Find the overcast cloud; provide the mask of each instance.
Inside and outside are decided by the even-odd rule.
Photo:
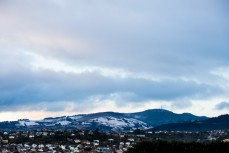
[[[94,111],[98,104],[104,103],[104,110],[119,111],[119,108],[131,106],[133,111],[138,109],[141,104],[147,109],[151,109],[152,103],[168,104],[167,109],[179,112],[187,111],[201,115],[205,112],[210,116],[222,114],[226,110],[221,107],[222,101],[228,101],[229,81],[229,3],[225,0],[172,0],[145,0],[141,1],[133,0],[66,0],[24,0],[18,1],[0,0],[0,112],[6,112],[28,110],[34,111],[43,110],[47,112],[56,112],[67,111],[69,106],[75,108],[68,111],[89,113]],[[195,105],[203,105],[205,111],[198,110]],[[116,107],[109,106],[110,102]]]
[[[225,109],[229,109],[229,102],[223,102],[219,103],[217,106],[216,104],[216,109],[220,110]]]

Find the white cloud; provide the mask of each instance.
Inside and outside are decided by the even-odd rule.
[[[228,94],[229,78],[228,69],[229,65],[228,58],[229,23],[227,2],[203,0],[185,1],[181,0],[167,1],[146,0],[142,2],[130,0],[124,1],[103,0],[99,1],[80,1],[76,0],[64,1],[51,0],[47,1],[33,1],[24,0],[20,1],[0,1],[0,8],[0,102],[2,107],[7,108],[6,101],[14,108],[24,104],[28,104],[35,101],[37,106],[43,104],[47,105],[47,112],[51,111],[51,104],[55,102],[62,106],[61,101],[67,101],[73,110],[65,110],[71,113],[80,106],[89,112],[98,109],[94,104],[101,100],[101,110],[122,110],[127,110],[127,105],[135,110],[158,106],[158,101],[167,101],[166,107],[180,112],[185,110],[197,113],[202,110],[198,106],[202,106],[205,113],[220,114],[219,110],[212,111],[212,107],[203,107],[208,99],[211,106],[215,105]],[[87,109],[89,102],[84,102],[89,99],[94,108]]]

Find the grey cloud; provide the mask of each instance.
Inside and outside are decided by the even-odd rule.
[[[65,101],[73,101],[76,105],[80,103],[88,103],[86,101],[89,97],[98,96],[108,97],[112,94],[117,94],[125,101],[138,102],[148,100],[170,100],[170,101],[186,97],[192,98],[190,97],[196,98],[204,96],[208,96],[219,93],[220,89],[212,86],[195,84],[194,82],[188,82],[180,80],[176,81],[169,80],[160,82],[151,81],[143,79],[133,79],[129,78],[121,79],[115,79],[103,76],[96,72],[87,72],[79,74],[59,72],[56,72],[48,70],[33,71],[22,67],[16,67],[16,69],[10,69],[8,73],[4,75],[0,75],[0,96],[1,110],[10,109],[16,106],[20,107],[27,106],[40,106],[44,103],[44,108],[51,109],[50,104],[57,105],[58,102]],[[45,106],[46,102],[48,106]]]
[[[229,102],[222,102],[218,104],[217,104],[215,108],[218,110],[229,109]]]
[[[195,0],[191,1],[178,0],[170,1],[156,1],[152,0],[138,1],[129,0],[125,1],[87,1],[73,0],[67,1],[45,0],[35,1],[23,0],[19,1],[0,1],[0,56],[0,96],[1,110],[22,105],[33,105],[42,106],[46,104],[47,109],[51,110],[50,104],[60,101],[74,101],[79,104],[94,96],[109,97],[114,93],[118,94],[123,100],[135,102],[146,100],[173,100],[176,107],[186,107],[187,102],[183,105],[180,99],[202,99],[206,97],[215,96],[225,92],[216,81],[217,77],[210,72],[219,67],[229,67],[228,59],[229,55],[229,31],[228,2],[224,1]],[[144,79],[120,78],[115,79],[103,76],[97,72],[77,74],[45,70],[33,71],[31,64],[33,59],[25,59],[29,56],[18,55],[24,52],[34,53],[47,58],[55,59],[73,66],[92,66],[110,68],[108,69],[119,68],[136,73],[142,73],[149,74],[158,78],[166,78],[157,82]],[[181,77],[185,77],[187,81],[182,81]],[[56,108],[52,110],[60,110],[62,107]],[[199,82],[189,81],[193,79]]]
[[[184,98],[182,99],[177,99],[174,103],[173,101],[172,107],[180,109],[188,108],[192,106],[192,104],[189,100],[191,99]]]
[[[59,3],[55,1],[49,1],[44,8],[43,1],[31,2],[27,1],[23,4],[17,5],[19,3],[8,5],[19,11],[11,10],[13,15],[23,17],[22,22],[18,22],[20,31],[29,31],[33,32],[46,33],[50,35],[67,37],[85,40],[86,45],[94,47],[92,48],[74,49],[70,50],[62,47],[57,48],[46,46],[40,49],[41,45],[32,44],[23,46],[30,50],[38,50],[46,56],[51,56],[69,63],[93,65],[112,67],[120,67],[134,71],[150,71],[161,75],[165,75],[174,77],[178,75],[187,75],[200,73],[204,73],[208,76],[208,71],[215,67],[227,64],[228,48],[229,33],[228,29],[229,21],[223,1],[218,2],[210,1],[180,1],[178,0],[169,2],[147,1],[143,3],[136,1],[129,1],[125,2],[117,1],[102,1],[98,2],[88,1],[70,1],[67,3]],[[10,33],[16,33],[16,28],[9,26],[4,29],[14,30]],[[217,9],[222,7],[222,12]],[[178,70],[174,71],[175,66]],[[28,8],[25,4],[30,5]]]

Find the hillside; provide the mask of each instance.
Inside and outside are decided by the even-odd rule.
[[[179,123],[173,123],[161,125],[154,128],[153,129],[157,131],[161,130],[174,131],[203,131],[216,130],[220,130],[229,129],[229,116],[227,113],[226,115],[222,115],[218,117],[211,118],[203,120],[189,122]]]
[[[0,122],[0,129],[5,130],[16,130],[39,129],[43,128],[62,129],[80,129],[93,130],[98,129],[102,131],[127,131],[139,129],[146,129],[153,128],[154,126],[171,123],[177,123],[198,120],[202,120],[207,118],[205,117],[200,117],[190,114],[185,113],[183,114],[176,114],[172,112],[167,110],[157,109],[153,109],[149,110],[146,110],[142,112],[130,113],[105,112],[89,114],[84,114],[69,116],[53,117],[45,118],[41,120],[32,120],[24,119],[16,121],[10,122]]]

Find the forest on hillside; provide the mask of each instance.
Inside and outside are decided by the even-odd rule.
[[[186,143],[182,142],[178,142],[156,141],[150,142],[144,141],[146,142],[141,142],[137,144],[132,148],[131,148],[126,152],[129,153],[228,153],[229,151],[229,143],[217,142],[208,143],[208,144],[192,142]]]

